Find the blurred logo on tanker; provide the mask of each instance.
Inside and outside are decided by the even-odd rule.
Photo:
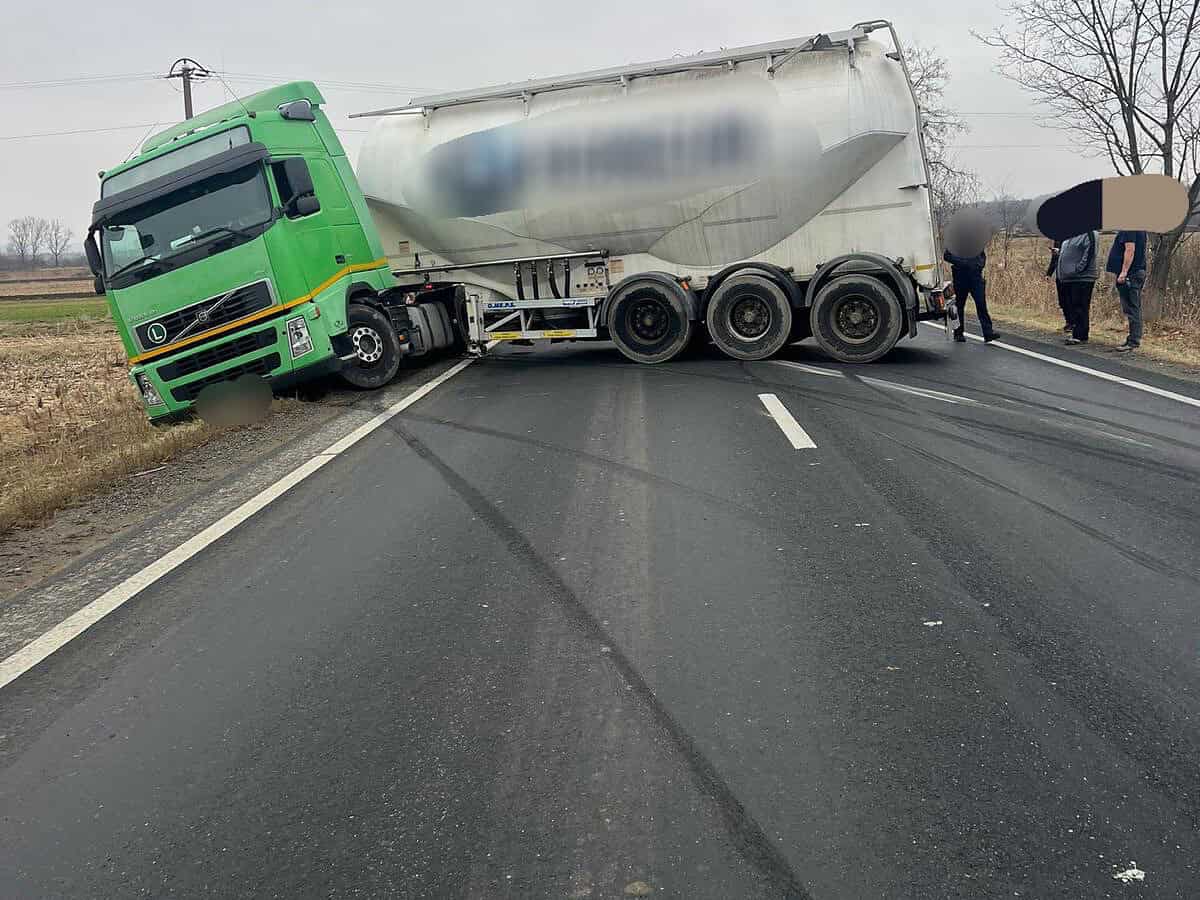
[[[475,217],[522,209],[563,209],[579,204],[616,209],[677,198],[716,186],[753,182],[771,173],[780,158],[784,124],[776,91],[760,78],[725,78],[720,85],[693,82],[607,101],[554,110],[532,118],[465,135],[432,148],[406,172],[401,185],[404,196],[413,209],[438,218]],[[790,130],[787,140],[819,149],[820,145],[809,127]]]

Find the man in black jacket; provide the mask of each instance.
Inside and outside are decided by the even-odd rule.
[[[986,251],[982,249],[976,257],[962,257],[945,250],[944,259],[951,263],[953,287],[958,314],[958,326],[954,333],[954,339],[959,342],[965,342],[965,337],[963,332],[967,294],[971,295],[975,302],[976,310],[985,342],[991,342],[998,337],[987,309],[985,294],[985,281],[983,273],[986,262]]]

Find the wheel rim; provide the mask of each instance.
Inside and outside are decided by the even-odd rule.
[[[747,295],[738,298],[731,304],[726,322],[733,336],[744,341],[752,341],[762,337],[771,327],[773,316],[770,306],[759,296]]]
[[[352,331],[351,338],[356,356],[361,364],[370,365],[379,361],[383,355],[383,342],[379,332],[369,326],[359,325]]]
[[[662,301],[656,298],[642,298],[631,304],[627,320],[629,330],[641,342],[651,344],[662,340],[668,332],[671,315],[669,307]]]
[[[881,316],[875,304],[866,297],[855,295],[840,299],[832,311],[831,320],[838,337],[847,343],[860,344],[871,340],[881,328]]]

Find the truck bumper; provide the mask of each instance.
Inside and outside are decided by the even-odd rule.
[[[321,315],[315,304],[306,303],[268,320],[132,368],[130,374],[136,388],[139,376],[149,382],[163,403],[145,407],[152,422],[176,420],[187,417],[198,393],[209,385],[245,376],[258,376],[266,379],[275,392],[282,391],[308,380],[339,371],[343,364],[334,350],[325,326],[330,317]],[[288,335],[288,323],[302,317],[312,347],[295,356]]]

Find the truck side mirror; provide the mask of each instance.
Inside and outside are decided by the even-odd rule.
[[[94,232],[90,232],[84,242],[84,248],[90,272],[98,279],[101,275],[102,271],[102,262],[99,250],[96,244]],[[98,291],[100,294],[104,291]]]
[[[289,213],[296,217],[303,217],[318,212],[321,208],[318,200],[314,194],[308,194],[297,197],[289,204],[288,209]]]

